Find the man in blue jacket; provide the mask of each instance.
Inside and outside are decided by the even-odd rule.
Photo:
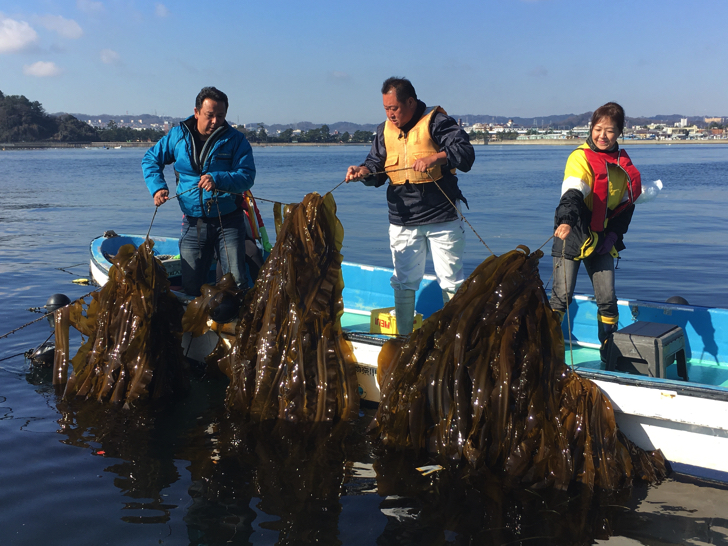
[[[245,214],[238,204],[242,194],[253,186],[256,171],[251,147],[245,136],[227,123],[225,119],[228,108],[228,97],[214,87],[204,87],[197,96],[193,116],[176,126],[144,155],[142,162],[144,179],[157,207],[169,200],[169,190],[163,174],[165,165],[174,163],[178,179],[176,191],[181,209],[184,214],[180,246],[183,292],[193,296],[200,296],[200,288],[205,283],[214,258],[218,258],[225,273],[232,272],[240,290],[249,287],[245,257]]]

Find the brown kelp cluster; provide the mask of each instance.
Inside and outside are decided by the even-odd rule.
[[[108,281],[101,290],[92,294],[92,299],[84,313],[83,300],[78,300],[66,308],[66,313],[57,317],[56,336],[58,349],[55,356],[54,384],[61,389],[65,382],[64,398],[79,397],[128,405],[142,398],[158,399],[166,395],[184,392],[189,387],[189,374],[181,351],[182,320],[183,308],[170,289],[165,269],[152,255],[153,242],[148,239],[136,250],[133,245],[124,245],[113,258]],[[69,323],[88,338],[71,361],[73,372],[66,382],[68,359],[68,327]]]
[[[226,405],[258,420],[273,419],[313,422],[347,419],[357,415],[359,401],[353,354],[350,344],[343,338],[341,327],[343,278],[341,273],[343,229],[336,216],[336,207],[332,194],[310,193],[299,204],[291,206],[278,235],[275,246],[260,272],[254,287],[247,294],[232,349],[219,362],[220,369],[231,379],[226,396]]]
[[[593,383],[573,372],[564,363],[564,343],[558,318],[550,308],[537,270],[541,252],[532,253],[522,246],[499,257],[492,256],[479,265],[444,309],[434,314],[404,342],[388,342],[379,356],[381,401],[373,427],[385,445],[401,448],[428,449],[449,464],[465,464],[475,471],[487,469],[528,485],[566,488],[574,480],[587,486],[613,490],[630,483],[633,477],[654,481],[665,475],[665,462],[660,452],[645,454],[618,432],[610,402]]]
[[[234,278],[231,273],[226,273],[216,285],[205,284],[201,288],[201,295],[188,304],[182,319],[183,332],[189,332],[194,338],[206,333],[210,328],[210,318],[215,316],[221,308],[232,302],[235,308],[240,308],[238,299],[240,295]],[[238,314],[234,315],[227,319],[235,318]],[[217,326],[213,323],[213,327]]]

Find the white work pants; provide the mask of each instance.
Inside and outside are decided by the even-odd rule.
[[[390,224],[389,232],[394,268],[395,272],[390,281],[392,288],[396,290],[417,290],[424,275],[428,251],[432,254],[434,268],[441,289],[455,293],[463,281],[463,256],[465,244],[464,229],[460,219],[454,221],[410,227],[399,226]]]

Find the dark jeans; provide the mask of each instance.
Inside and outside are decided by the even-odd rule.
[[[179,244],[182,270],[182,288],[185,293],[194,296],[200,295],[200,287],[206,283],[213,261],[216,257],[222,266],[224,273],[232,272],[239,289],[247,289],[250,284],[247,277],[245,256],[246,222],[244,211],[240,210],[223,216],[221,225],[220,218],[202,218],[184,217]]]
[[[598,306],[599,316],[611,319],[618,317],[618,310],[614,279],[614,258],[608,253],[601,255],[595,253],[583,260],[576,261],[565,258],[563,266],[561,258],[553,257],[554,270],[552,294],[550,300],[551,307],[556,311],[565,312],[567,305],[567,294],[569,303],[574,293],[577,274],[581,263],[583,261],[593,286],[595,297]],[[564,269],[566,273],[566,280],[565,282]]]

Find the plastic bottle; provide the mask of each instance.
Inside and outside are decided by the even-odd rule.
[[[635,202],[635,204],[640,204],[648,202],[656,198],[660,192],[663,188],[663,184],[660,179],[652,182],[642,182],[642,191],[640,195]]]

